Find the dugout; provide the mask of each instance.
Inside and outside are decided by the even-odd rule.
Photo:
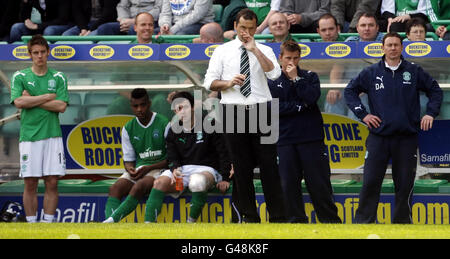
[[[154,37],[154,44],[144,45],[130,44],[134,36],[90,36],[81,38],[70,36],[48,36],[51,52],[49,66],[65,73],[69,79],[70,104],[66,112],[60,116],[66,143],[67,178],[83,178],[91,181],[82,188],[98,194],[109,186],[100,180],[120,175],[123,171],[120,161],[120,142],[117,138],[118,132],[131,113],[127,103],[127,93],[136,87],[143,87],[148,90],[153,101],[153,110],[171,117],[172,112],[166,100],[168,93],[174,90],[200,90],[209,59],[217,44],[192,44],[193,36],[168,36]],[[419,153],[418,178],[438,177],[444,180],[448,178],[450,171],[449,126],[450,114],[450,47],[449,43],[428,35],[427,42],[404,42],[404,57],[420,65],[436,79],[444,90],[444,101],[436,126],[437,130],[423,135],[420,147],[427,153]],[[380,42],[357,42],[333,43],[317,42],[318,34],[293,35],[302,48],[301,68],[316,72],[320,76],[322,91],[319,105],[323,111],[327,92],[331,89],[343,90],[349,80],[360,72],[362,68],[377,62],[382,55]],[[9,104],[9,87],[12,74],[31,65],[25,44],[30,37],[23,37],[23,41],[16,44],[0,44],[0,149],[0,181],[7,182],[18,180],[19,161],[18,138],[20,124],[16,108]],[[324,114],[328,135],[328,143],[332,166],[333,187],[336,192],[355,193],[360,182],[359,176],[362,172],[362,162],[364,155],[364,126],[350,116]],[[330,72],[337,65],[344,71],[337,80],[330,80]],[[382,189],[391,191],[393,187],[388,175]],[[278,56],[280,43],[267,43]],[[264,42],[269,36],[256,36],[258,42]],[[433,190],[448,190],[443,183]],[[201,92],[202,97],[206,99],[206,92]],[[78,134],[79,138],[72,138]]]

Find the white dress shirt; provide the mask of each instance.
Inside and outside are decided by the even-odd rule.
[[[267,58],[271,60],[274,66],[273,70],[265,73],[256,57],[252,52],[248,51],[250,70],[251,93],[247,98],[240,93],[240,86],[236,85],[221,92],[221,104],[231,104],[248,105],[267,102],[273,100],[268,86],[267,79],[276,80],[281,74],[281,70],[272,48],[256,42],[256,46]],[[237,37],[235,40],[222,44],[216,48],[210,60],[208,69],[205,76],[204,87],[209,91],[213,80],[232,80],[232,78],[240,73],[240,63],[242,42]]]

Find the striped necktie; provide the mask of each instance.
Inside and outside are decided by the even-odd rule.
[[[246,75],[246,77],[243,84],[240,89],[241,94],[247,97],[251,94],[250,77],[250,72],[249,59],[247,51],[244,46],[241,46],[240,48],[242,52],[241,54],[240,67],[240,74],[242,74]]]

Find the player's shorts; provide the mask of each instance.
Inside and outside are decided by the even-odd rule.
[[[151,170],[145,175],[142,177],[151,176],[155,178],[155,179],[159,177],[161,175],[162,169],[153,169],[155,170]],[[124,172],[119,178],[125,179],[131,181],[132,183],[136,183],[136,181],[132,179],[129,173],[128,172]],[[138,166],[137,170],[139,168]]]
[[[39,177],[56,175],[60,176],[64,176],[66,172],[66,164],[64,152],[63,142],[61,137],[54,138],[50,138],[38,141],[23,141],[19,143],[20,163],[20,177],[24,178],[27,177]]]
[[[188,187],[189,183],[189,179],[191,174],[201,173],[202,172],[207,172],[214,176],[215,182],[216,183],[222,181],[222,177],[220,173],[212,167],[200,165],[185,165],[181,167],[181,168],[183,176],[183,185],[185,189]],[[173,175],[171,171],[170,170],[166,170],[160,175],[162,176],[166,176],[172,179],[173,179]]]

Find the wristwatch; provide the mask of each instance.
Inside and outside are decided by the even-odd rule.
[[[295,83],[299,81],[301,78],[302,77],[296,76],[292,81]]]

